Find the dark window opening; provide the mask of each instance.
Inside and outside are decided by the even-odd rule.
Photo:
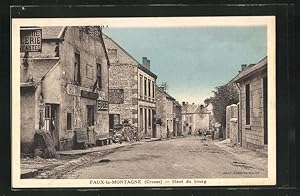
[[[246,101],[245,99],[246,104],[245,102],[246,106],[245,104],[246,108],[246,125],[250,125],[250,84],[247,84],[245,87]]]
[[[99,88],[101,89],[102,87],[102,83],[101,78],[102,80],[101,75],[101,64],[97,63],[97,75],[96,73],[97,77],[97,81],[98,87]]]
[[[144,96],[147,97],[147,79],[145,77],[144,82]]]
[[[120,124],[120,114],[114,114],[114,125]]]
[[[93,126],[94,124],[94,106],[92,105],[88,105],[87,108],[87,125],[89,126]]]
[[[50,105],[46,105],[45,108],[45,118],[44,120],[45,124],[44,122],[45,128],[46,131],[50,131],[50,126],[51,118],[50,120],[51,114],[51,107]]]
[[[141,74],[140,76],[140,98],[144,97],[143,96],[143,79]]]
[[[114,129],[115,127],[115,125],[119,125],[120,123],[120,114],[109,114],[109,127],[110,129]]]
[[[147,110],[145,107],[144,112],[144,121],[145,127],[144,125],[145,130],[145,134],[147,134]]]
[[[148,80],[148,92],[149,100],[151,97],[151,82],[152,81]]]
[[[80,55],[79,53],[75,53],[75,57],[74,70],[74,81],[78,84],[80,85],[81,80],[80,79]]]
[[[155,90],[154,82],[152,82],[152,98],[155,98],[155,94],[154,90]]]
[[[151,117],[152,117],[151,113],[151,109],[148,109],[148,126],[151,127]]]
[[[67,130],[71,130],[72,128],[72,124],[71,126],[72,120],[71,113],[67,113]]]
[[[140,117],[139,121],[140,120],[139,124],[140,126],[141,131],[143,127],[143,108],[140,108]]]

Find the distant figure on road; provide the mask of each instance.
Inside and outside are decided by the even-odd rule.
[[[201,134],[201,141],[206,140],[206,131],[204,130],[200,130]]]
[[[214,127],[211,131],[211,137],[213,141],[214,139],[215,129]]]
[[[198,133],[199,137],[201,137],[202,133],[200,129],[199,128]]]

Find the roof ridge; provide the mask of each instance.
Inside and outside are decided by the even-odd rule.
[[[149,72],[148,74],[153,76],[153,77],[157,78],[156,74],[154,73],[149,69],[148,69],[145,67],[138,61],[129,53],[115,41],[110,37],[104,33],[102,31],[102,34],[106,36],[107,40],[108,39],[114,44],[118,47],[130,58],[137,63],[138,68],[145,72]]]
[[[127,55],[139,65],[142,65],[130,54],[122,47],[115,41],[110,37],[104,33],[101,33],[104,35],[110,40],[118,47]]]

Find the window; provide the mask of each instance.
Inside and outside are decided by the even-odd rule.
[[[114,125],[120,124],[120,114],[114,114]]]
[[[67,130],[71,130],[72,129],[72,125],[71,127],[72,120],[71,113],[67,113]]]
[[[246,104],[245,102],[246,110],[246,125],[250,125],[250,84],[247,84],[245,87],[246,101],[245,99]]]
[[[148,127],[151,127],[151,109],[148,109]]]
[[[143,98],[143,77],[144,76],[140,75],[140,98]]]
[[[46,105],[45,108],[45,120],[44,118],[45,123],[45,127],[46,131],[50,131],[50,124],[51,110],[51,106],[50,105]]]
[[[140,108],[140,120],[139,118],[140,122],[140,129],[144,128],[143,127],[143,108]]]
[[[79,53],[75,53],[75,57],[74,70],[74,81],[78,84],[80,84],[80,55]]]
[[[88,105],[87,108],[87,125],[90,126],[94,125],[94,106],[92,105]]]
[[[101,78],[102,80],[101,75],[101,70],[102,72],[101,68],[102,68],[100,63],[95,64],[97,65],[97,79],[96,77],[98,86],[101,90],[102,86],[102,83]]]
[[[146,99],[147,97],[147,78],[145,78],[144,81],[144,95]]]
[[[148,80],[148,93],[149,101],[151,98],[151,82],[149,78]]]
[[[155,91],[155,86],[153,80],[152,83],[152,97],[154,100],[155,96],[155,92],[154,89]]]
[[[121,124],[120,123],[120,114],[109,114],[109,129],[114,129],[115,125]]]
[[[144,122],[145,134],[147,134],[147,110],[145,107],[144,112]]]

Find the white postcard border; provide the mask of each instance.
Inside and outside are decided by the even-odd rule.
[[[80,188],[84,187],[88,188],[121,187],[170,187],[193,186],[227,186],[276,185],[276,68],[275,53],[276,49],[275,28],[275,16],[244,16],[240,17],[149,17],[145,18],[141,17],[135,18],[49,18],[22,19],[13,17],[11,27],[11,47],[12,52],[11,61],[12,80],[11,85],[12,92],[11,96],[12,100],[11,112],[12,118],[12,128],[11,132],[12,136],[12,188]],[[107,182],[120,179],[97,179],[81,179],[20,179],[20,38],[20,26],[83,26],[91,26],[101,25],[111,27],[157,27],[157,28],[178,26],[182,27],[229,26],[267,26],[267,32],[268,78],[268,174],[268,178],[245,178],[187,179],[183,178],[184,183],[172,183],[172,179],[139,179],[142,183],[129,183],[132,180],[138,179],[127,179],[128,183],[122,182],[113,184]],[[147,183],[147,180],[156,182],[161,181],[161,183]],[[192,183],[187,183],[188,179]],[[196,184],[195,180],[199,181]],[[100,181],[103,180],[104,184]]]

